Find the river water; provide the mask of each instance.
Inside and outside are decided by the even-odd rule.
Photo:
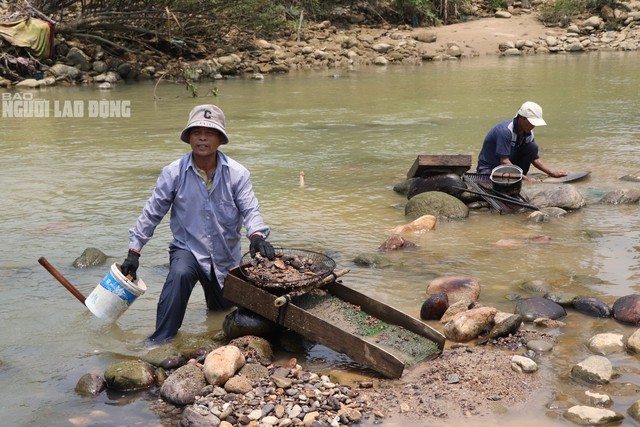
[[[331,252],[340,268],[351,268],[343,283],[417,317],[428,282],[439,275],[470,274],[481,280],[481,303],[513,312],[513,294],[527,295],[520,286],[535,279],[558,290],[599,297],[611,304],[618,297],[640,291],[639,246],[640,218],[638,205],[599,205],[594,202],[609,189],[638,186],[617,178],[640,173],[640,122],[637,117],[640,82],[640,57],[634,52],[516,58],[487,58],[425,64],[418,67],[365,68],[354,71],[334,70],[265,77],[265,81],[234,79],[200,84],[196,99],[182,86],[166,82],[116,85],[110,92],[90,87],[53,87],[35,91],[3,92],[0,152],[0,231],[4,249],[0,264],[2,299],[0,306],[0,408],[4,425],[157,425],[158,417],[148,410],[149,400],[104,393],[93,400],[75,395],[75,383],[86,372],[102,373],[105,367],[124,358],[138,358],[146,353],[141,341],[153,331],[156,304],[167,269],[170,234],[165,220],[143,252],[139,273],[150,289],[112,326],[98,320],[37,263],[43,255],[86,296],[107,273],[108,265],[80,270],[71,265],[86,247],[97,247],[120,263],[126,252],[129,231],[151,191],[160,169],[190,148],[178,139],[191,107],[200,103],[215,103],[225,111],[230,142],[223,151],[249,168],[274,245]],[[403,209],[406,199],[392,191],[393,185],[403,180],[418,154],[471,154],[475,161],[485,133],[496,122],[512,116],[526,99],[541,103],[548,126],[535,129],[543,160],[551,167],[592,171],[589,179],[575,184],[591,204],[559,220],[540,224],[529,223],[525,217],[473,212],[466,221],[440,222],[432,232],[408,237],[420,246],[417,250],[390,254],[391,268],[364,268],[352,263],[357,254],[374,253],[395,226],[406,222]],[[571,312],[545,367],[555,378],[544,401],[534,404],[526,418],[536,419],[536,426],[566,424],[545,409],[546,402],[583,390],[568,380],[568,369],[588,355],[584,343],[592,334],[609,331],[631,334],[636,328]],[[201,290],[195,288],[179,338],[219,331],[223,314],[207,314]],[[320,347],[297,357],[316,370],[341,369],[345,358]],[[19,101],[48,101],[47,117],[15,117]],[[619,381],[640,384],[635,356],[615,356],[613,365],[626,367]],[[551,236],[551,242],[506,249],[492,244],[501,239],[523,239],[541,235]],[[496,419],[502,425],[524,425],[523,414],[506,412]],[[614,409],[623,413],[638,396],[614,396]],[[300,187],[299,172],[305,172],[305,187]]]

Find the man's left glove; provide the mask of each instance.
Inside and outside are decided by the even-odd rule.
[[[139,261],[140,253],[130,249],[126,258],[121,265],[121,270],[124,276],[130,275],[133,281],[137,279],[136,273],[139,266]]]
[[[264,237],[260,236],[255,236],[250,239],[250,254],[253,259],[259,251],[261,255],[271,260],[275,258],[275,251],[273,247],[270,243],[266,241]]]

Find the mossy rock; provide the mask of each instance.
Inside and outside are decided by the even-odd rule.
[[[469,213],[468,207],[460,200],[448,194],[437,191],[431,191],[422,193],[416,195],[408,201],[405,207],[405,216],[412,219],[416,219],[425,215],[432,215],[440,219],[463,219],[468,217]]]

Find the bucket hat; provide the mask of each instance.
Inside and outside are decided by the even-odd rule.
[[[229,140],[225,130],[225,119],[224,114],[220,108],[214,105],[208,104],[196,106],[191,110],[187,124],[181,133],[180,138],[184,143],[189,143],[189,130],[194,127],[203,127],[217,129],[223,136],[225,145]]]
[[[526,101],[528,102],[523,103],[519,110],[517,114],[521,116],[526,118],[533,126],[543,126],[547,123],[542,119],[543,113],[541,106],[531,101]]]

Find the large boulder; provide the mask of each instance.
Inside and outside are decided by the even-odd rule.
[[[458,314],[444,325],[443,331],[446,338],[454,342],[468,342],[478,337],[482,332],[490,329],[493,325],[494,319],[497,309],[489,307],[480,307],[463,312]]]
[[[194,403],[196,398],[207,384],[202,368],[194,363],[190,363],[179,368],[165,380],[160,389],[160,394],[165,401],[177,406],[182,406]]]
[[[452,305],[460,301],[474,302],[478,300],[480,293],[480,285],[478,280],[472,276],[462,275],[453,275],[451,276],[443,276],[435,278],[427,285],[426,294],[428,296],[440,294],[446,294],[448,298],[448,305]]]
[[[245,365],[246,361],[244,356],[238,347],[232,345],[228,345],[216,349],[207,355],[204,364],[204,374],[208,384],[213,385],[222,385],[228,381],[235,373],[239,369]]]
[[[584,198],[580,192],[572,184],[561,184],[556,186],[552,186],[548,184],[540,184],[522,192],[528,199],[531,204],[541,208],[552,207],[556,207],[569,210],[575,210],[583,207],[586,203]]]
[[[459,188],[465,188],[462,179],[459,175],[452,173],[447,174],[441,174],[424,177],[419,177],[412,180],[407,193],[408,200],[419,194],[432,191],[440,191],[452,195],[456,197],[464,191]]]
[[[410,199],[405,206],[405,216],[412,218],[418,218],[427,215],[432,215],[439,219],[463,219],[469,216],[469,208],[460,200],[448,194],[437,191],[431,191],[419,194]]]

